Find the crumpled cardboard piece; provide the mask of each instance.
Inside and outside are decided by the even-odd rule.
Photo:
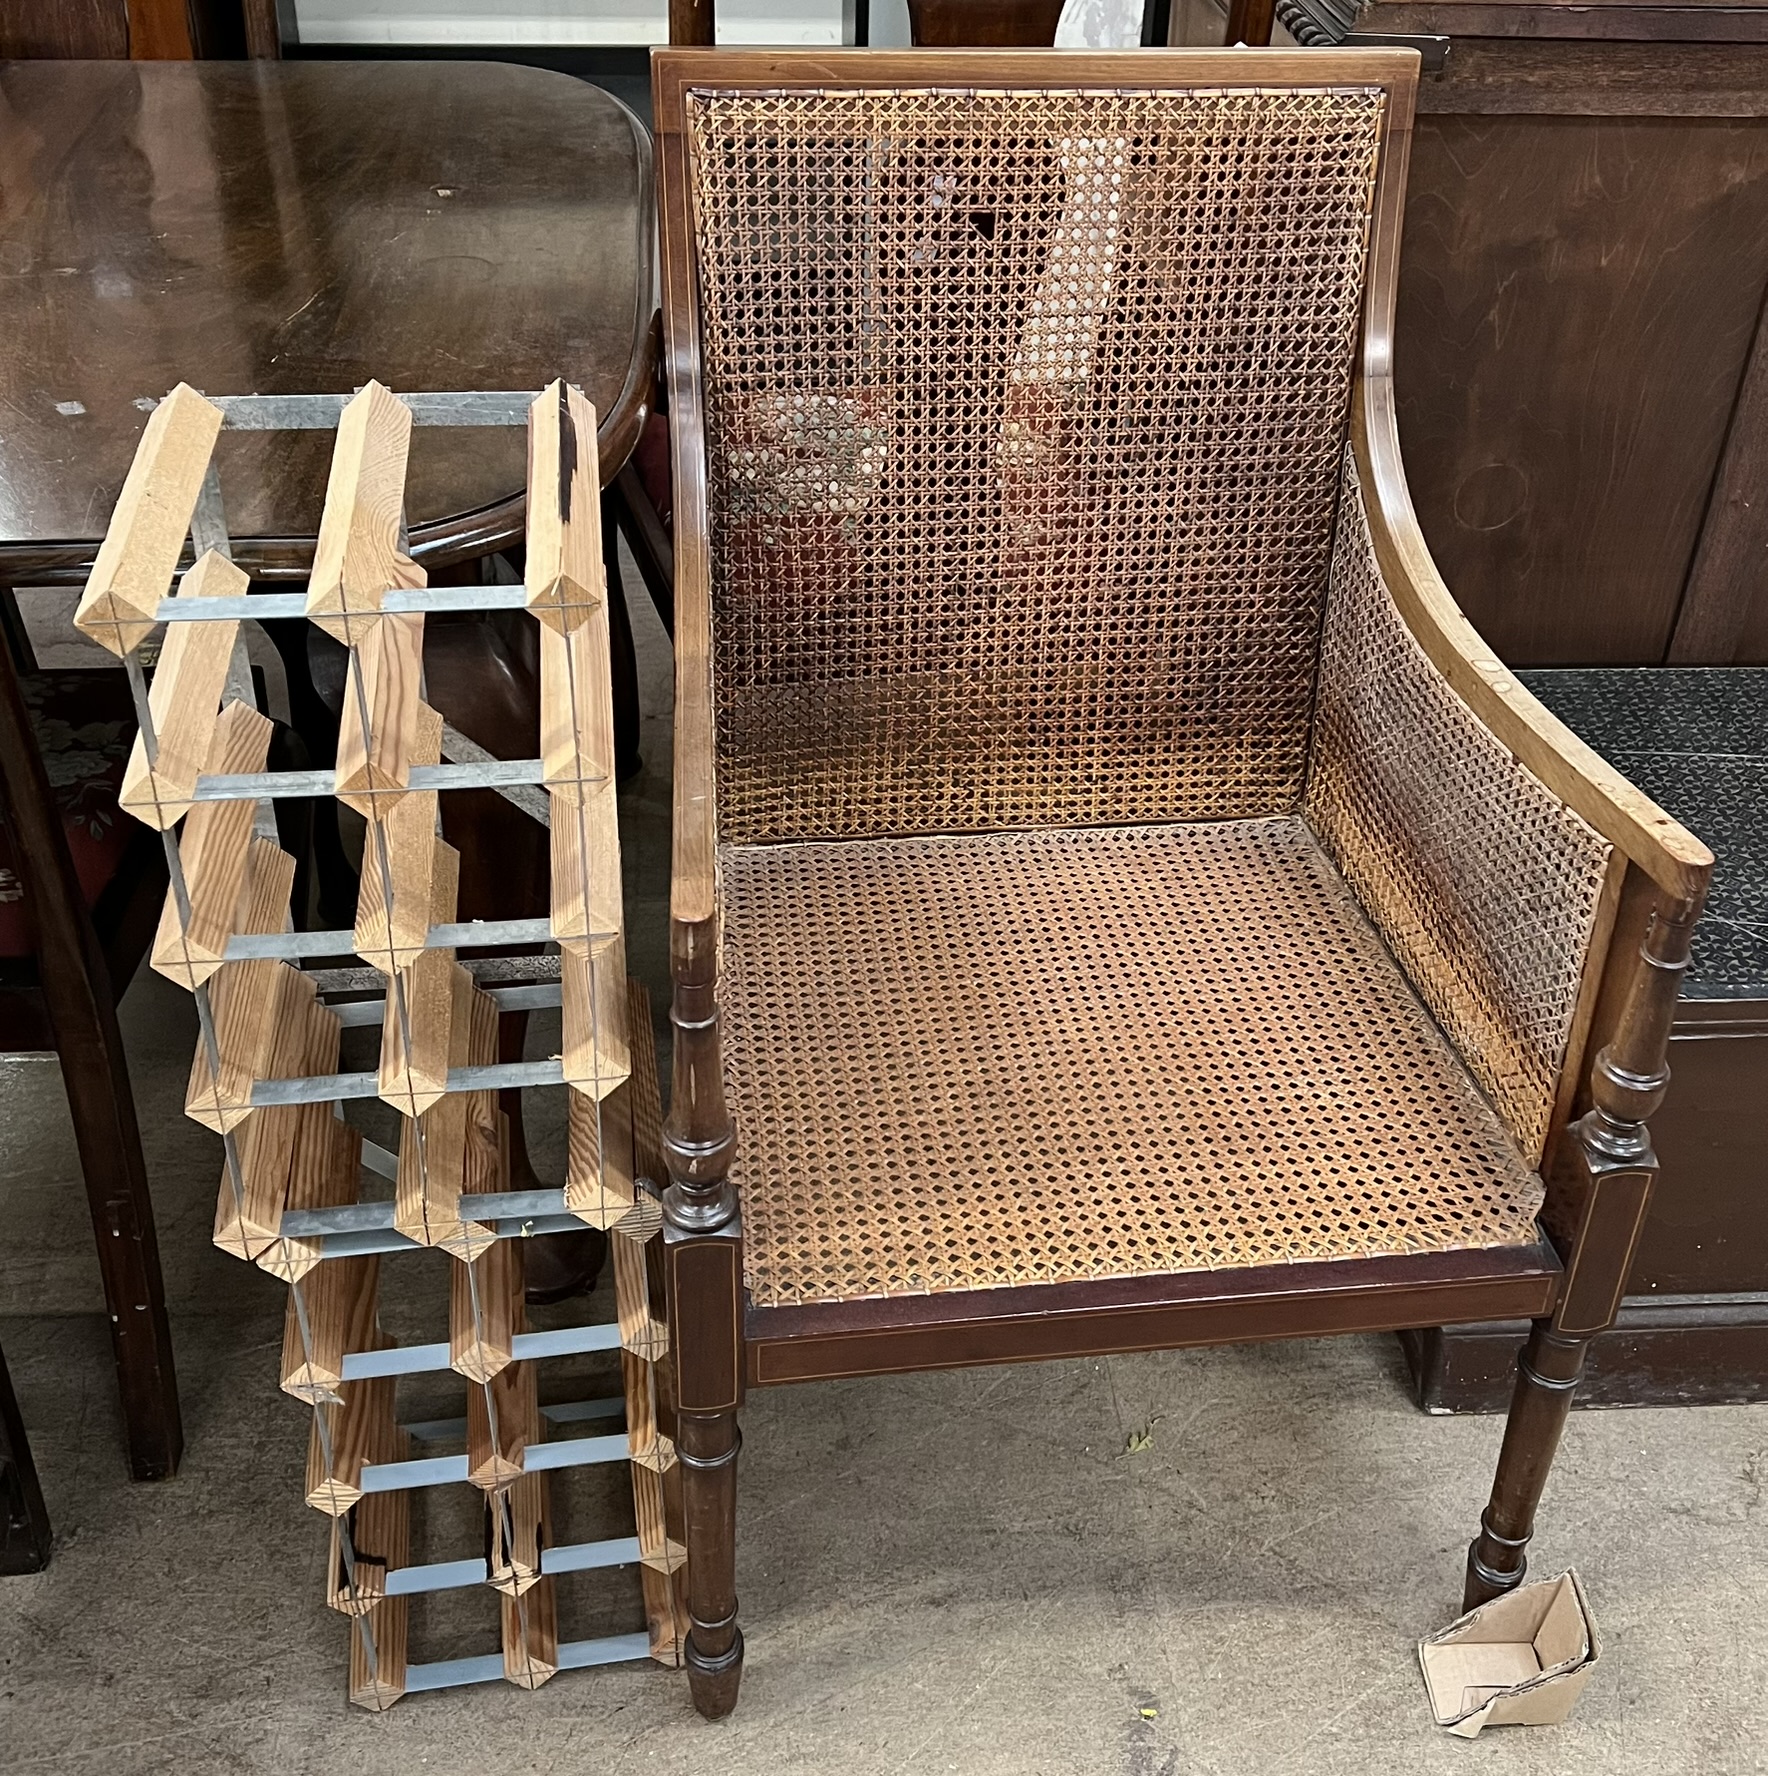
[[[1600,1653],[1599,1639],[1580,1580],[1571,1569],[1558,1577],[1531,1583],[1475,1609],[1418,1645],[1419,1660],[1436,1722],[1457,1736],[1474,1737],[1487,1725],[1555,1725],[1567,1717]]]

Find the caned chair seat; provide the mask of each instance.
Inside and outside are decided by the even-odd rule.
[[[1210,823],[726,847],[721,854],[721,998],[751,1301],[771,1306],[1533,1243],[1542,1186],[1300,817]]]

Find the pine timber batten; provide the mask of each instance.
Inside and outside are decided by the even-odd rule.
[[[403,1460],[406,1440],[394,1418],[394,1377],[388,1376],[341,1384],[341,1403],[317,1406],[310,1435],[305,1485],[305,1501],[315,1509],[337,1518],[344,1515],[365,1496],[360,1480],[365,1466]]]
[[[393,1574],[409,1566],[410,1494],[397,1491],[365,1495],[346,1517],[334,1519],[331,1528],[329,1559],[331,1591],[327,1601],[332,1608],[351,1617],[366,1615],[388,1596]],[[346,1534],[351,1544],[351,1559],[345,1560],[343,1543]]]
[[[393,1706],[406,1692],[409,1601],[405,1596],[391,1596],[362,1617],[352,1618],[348,1684],[349,1702],[377,1713]]]
[[[151,827],[166,829],[189,811],[197,778],[206,769],[225,685],[238,635],[237,620],[183,622],[170,625],[148,696],[157,744],[155,764],[148,766],[145,736],[137,731],[119,792],[119,805]],[[181,580],[176,599],[198,600],[242,595],[249,588],[247,577],[212,549],[204,553]]]
[[[453,1024],[462,1006],[457,977],[464,973],[449,949],[426,949],[389,981],[389,995],[394,1001],[383,1021],[377,1092],[380,1097],[410,1121],[428,1112],[448,1091]]]
[[[222,964],[228,943],[239,928],[241,916],[270,911],[278,929],[288,908],[286,892],[280,906],[254,907],[252,860],[261,841],[254,842],[255,805],[245,802],[204,803],[190,808],[178,847],[185,883],[188,918],[179,909],[177,889],[169,886],[150,959],[155,970],[191,990],[210,978]],[[231,702],[213,723],[206,767],[253,770],[263,767],[273,733],[273,723],[244,702]],[[279,873],[265,863],[256,872],[258,887],[275,895]],[[287,878],[292,886],[292,858]]]
[[[545,1552],[550,1544],[548,1482],[544,1471],[528,1471],[510,1485],[501,1498],[488,1500],[488,1551],[485,1582],[510,1596],[521,1596],[542,1577]]]
[[[420,695],[424,623],[423,615],[380,615],[366,635],[352,640],[340,721],[334,792],[339,800],[370,820],[409,792],[413,758],[421,736],[423,704]]]
[[[513,1337],[522,1329],[522,1317],[516,1305],[523,1292],[524,1250],[520,1240],[496,1240],[473,1260],[455,1262],[450,1268],[450,1367],[477,1384],[487,1382],[513,1359]]]
[[[547,627],[560,635],[572,632],[605,603],[600,504],[600,481],[595,409],[579,390],[555,379],[533,402],[528,417],[528,484],[530,491],[527,519],[525,577],[528,609]]]
[[[561,944],[562,1074],[573,1090],[603,1099],[630,1073],[623,941],[620,934],[621,892],[608,623],[594,410],[580,392],[556,381],[536,400],[529,415],[529,514],[527,570],[530,609],[540,622],[540,748],[550,813],[551,935]],[[574,1145],[592,1134],[581,1115],[572,1115],[568,1128]],[[573,1157],[570,1171],[581,1176],[586,1162]],[[612,932],[611,938],[592,943],[596,931]]]
[[[520,1596],[501,1595],[501,1613],[505,1680],[519,1688],[534,1690],[552,1678],[560,1668],[555,1581],[544,1576]]]
[[[344,1378],[343,1366],[346,1353],[377,1347],[376,1314],[379,1268],[379,1256],[369,1255],[326,1263],[290,1288],[285,1328],[281,1381],[282,1390],[313,1404],[337,1401]]]
[[[359,1201],[363,1141],[359,1132],[332,1114],[329,1104],[315,1103],[300,1105],[282,1215],[341,1207]],[[286,1283],[298,1282],[324,1260],[321,1240],[290,1236],[282,1231],[287,1219],[279,1219],[278,1236],[257,1257],[259,1266]]]
[[[489,1493],[501,1491],[524,1472],[528,1448],[541,1446],[541,1429],[536,1392],[537,1378],[533,1363],[517,1360],[507,1365],[487,1382],[467,1389],[467,1460],[469,1481]]]
[[[285,1019],[302,1019],[316,998],[310,979],[284,962],[247,962],[228,965],[218,976],[211,990],[220,1074],[211,1068],[205,1043],[197,1045],[186,1095],[186,1114],[218,1133],[227,1134],[253,1113],[252,1086],[266,1072]]]
[[[306,614],[346,646],[371,633],[387,590],[424,587],[428,576],[399,545],[412,418],[411,410],[380,383],[371,381],[346,404],[339,419],[328,484],[309,582]]]
[[[281,1246],[280,1227],[285,1204],[297,1187],[294,1174],[298,1154],[304,1170],[312,1164],[302,1139],[304,1121],[321,1112],[329,1128],[343,1128],[323,1106],[286,1106],[255,1110],[235,1136],[235,1153],[240,1177],[236,1180],[232,1163],[223,1166],[218,1192],[214,1244],[235,1255],[268,1265],[273,1247]],[[271,1060],[308,1073],[324,1073],[336,1067],[341,1030],[335,1014],[316,1000],[307,1003],[304,1017],[289,1017],[281,1022]],[[305,1175],[299,1186],[305,1194],[313,1185]],[[331,1136],[326,1134],[326,1151],[331,1152]]]
[[[75,614],[75,627],[118,656],[129,654],[152,629],[159,604],[175,574],[222,419],[221,411],[184,383],[179,383],[149,418]]]
[[[440,1092],[402,1126],[397,1170],[394,1227],[420,1244],[443,1246],[460,1260],[473,1260],[496,1236],[494,1228],[461,1218],[459,1204],[462,1194],[479,1194],[486,1183],[496,1183],[498,1132],[494,1103],[484,1090]],[[497,1051],[497,1016],[495,1004],[475,986],[468,971],[450,958],[447,962],[448,1017],[439,1056],[444,1084],[455,1067],[481,1065]],[[414,999],[412,1016],[425,1015],[434,1023],[435,1011],[424,1012]],[[409,981],[417,973],[414,965],[400,979]],[[383,1022],[384,1041],[393,1023]]]
[[[458,898],[459,856],[438,834],[439,795],[433,790],[412,790],[389,805],[381,798],[372,805],[351,942],[364,961],[390,975],[408,964],[425,946],[431,926],[452,921]],[[420,700],[412,725],[408,769],[439,762],[444,723],[439,712]]]

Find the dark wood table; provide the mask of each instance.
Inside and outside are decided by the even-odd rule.
[[[653,309],[649,140],[641,124],[608,93],[562,74],[514,65],[458,62],[37,62],[0,65],[0,579],[16,585],[81,578],[91,562],[147,415],[137,404],[184,380],[209,393],[348,392],[372,376],[397,390],[536,388],[560,373],[579,383],[600,414],[605,476],[625,462],[650,399],[649,328]],[[520,539],[525,445],[520,433],[423,429],[414,434],[409,489],[414,556],[431,567],[484,554]],[[325,491],[328,436],[224,433],[217,452],[237,561],[257,578],[303,578]]]
[[[0,65],[0,590],[81,581],[89,570],[153,400],[182,379],[211,394],[351,391],[373,376],[398,391],[535,389],[559,374],[581,385],[599,412],[604,484],[624,465],[650,408],[655,359],[650,150],[645,128],[608,93],[560,74],[514,65],[459,62],[36,62]],[[169,1475],[180,1456],[181,1430],[152,1216],[110,986],[7,659],[0,682],[0,771],[36,937],[43,995],[73,1111],[115,1339],[132,1469],[138,1479]],[[418,429],[412,444],[408,499],[413,555],[433,573],[521,541],[526,443],[520,431]],[[304,579],[327,485],[329,434],[223,433],[216,451],[236,561],[258,581]]]

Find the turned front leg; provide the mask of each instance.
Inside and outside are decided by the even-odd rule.
[[[1536,1512],[1584,1364],[1589,1338],[1559,1334],[1546,1319],[1536,1322],[1518,1362],[1518,1373],[1490,1501],[1482,1514],[1480,1533],[1469,1549],[1462,1609],[1470,1609],[1516,1587],[1526,1572],[1526,1550],[1533,1533]]]
[[[743,1388],[741,1227],[736,1193],[728,1175],[736,1141],[723,1096],[716,1005],[716,922],[707,919],[672,923],[674,1060],[671,1108],[663,1139],[672,1181],[664,1195],[664,1236],[677,1391],[677,1450],[682,1470],[690,1627],[684,1651],[694,1705],[709,1720],[728,1715],[737,1702],[744,1652],[735,1591],[736,1462],[740,1439],[737,1420]]]
[[[1551,1318],[1536,1322],[1522,1355],[1491,1497],[1468,1555],[1463,1607],[1467,1610],[1514,1589],[1524,1578],[1537,1509],[1593,1336],[1614,1323],[1650,1203],[1657,1165],[1646,1125],[1668,1087],[1667,1044],[1701,899],[1659,903],[1640,946],[1615,1038],[1599,1053],[1591,1073],[1591,1109],[1568,1130],[1584,1186],[1583,1205],[1557,1307]]]

